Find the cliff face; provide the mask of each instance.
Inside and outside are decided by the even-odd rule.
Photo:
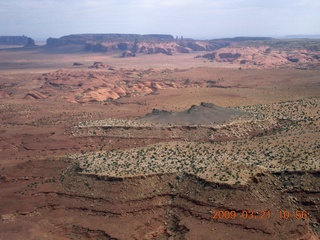
[[[136,53],[149,54],[155,54],[160,53],[168,55],[171,55],[175,53],[189,53],[195,51],[211,51],[230,45],[225,41],[214,42],[204,41],[198,41],[190,39],[184,40],[174,39],[172,35],[154,34],[145,35],[133,34],[81,34],[77,35],[70,35],[59,38],[49,38],[47,41],[47,47],[51,48],[72,45],[83,45],[83,50],[95,52],[130,51],[134,56]],[[123,54],[124,58],[128,54]]]
[[[26,45],[28,42],[28,37],[24,36],[0,36],[0,45]]]
[[[35,41],[31,38],[26,36],[0,36],[0,45],[22,46],[25,48],[31,48],[36,47]]]
[[[27,43],[23,46],[26,48],[32,48],[36,46],[35,42],[32,38],[28,37],[27,39]]]
[[[51,38],[47,39],[47,46],[51,46],[52,47],[68,45],[73,44],[78,44],[80,45],[94,43],[101,43],[108,42],[106,43],[120,42],[124,42],[147,41],[172,41],[174,40],[173,36],[169,35],[153,34],[148,35],[130,34],[75,34],[77,35],[72,35],[64,36],[60,38]]]
[[[245,239],[249,240],[258,239],[270,240],[275,239],[318,239],[314,230],[309,226],[313,224],[315,229],[318,223],[312,218],[317,212],[316,205],[310,206],[315,212],[306,220],[293,218],[289,220],[281,219],[278,214],[279,210],[290,209],[292,216],[294,209],[304,208],[303,203],[312,197],[302,195],[301,189],[309,189],[310,180],[318,186],[319,178],[307,173],[304,178],[297,174],[291,176],[301,181],[294,193],[287,193],[284,183],[288,181],[282,179],[288,176],[279,177],[267,173],[253,176],[251,181],[247,185],[241,186],[212,183],[188,174],[161,174],[122,179],[113,179],[102,176],[86,175],[81,173],[78,166],[69,164],[67,160],[62,161],[48,160],[19,163],[17,169],[11,167],[0,175],[0,182],[3,190],[1,194],[7,194],[2,200],[7,210],[0,215],[1,222],[0,235],[10,239],[152,239]],[[217,211],[224,213],[234,211],[236,218],[214,218]],[[244,218],[248,212],[254,211],[254,219]],[[318,188],[312,187],[310,191],[317,192]],[[44,171],[50,176],[44,179]],[[263,215],[263,212],[269,212],[271,216]],[[319,203],[314,193],[315,204]],[[16,194],[16,189],[24,194]],[[46,220],[40,220],[44,215]],[[8,194],[13,197],[9,200]]]

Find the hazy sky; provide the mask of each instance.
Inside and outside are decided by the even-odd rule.
[[[65,35],[80,33],[128,33],[149,34],[162,33],[195,38],[231,37],[236,36],[281,36],[295,34],[320,34],[320,0],[0,0],[0,35],[25,35],[35,38],[59,37]]]

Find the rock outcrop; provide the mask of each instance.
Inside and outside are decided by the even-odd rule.
[[[264,46],[258,47],[230,47],[232,46],[217,50],[213,52],[202,55],[201,57],[211,60],[213,62],[226,62],[234,64],[240,64],[242,68],[298,68],[313,68],[320,69],[320,62],[318,58],[318,55],[320,52],[309,51],[305,49],[289,50],[285,50],[273,49],[269,47]]]
[[[202,87],[207,88],[212,87],[216,87],[218,83],[215,81],[209,80],[203,81],[187,80],[183,78],[172,80],[167,79],[163,80],[162,78],[168,74],[169,70],[155,70],[151,69],[142,71],[141,70],[119,69],[115,69],[111,66],[102,62],[95,62],[87,71],[81,70],[72,70],[60,69],[56,71],[43,74],[36,79],[42,82],[41,88],[34,90],[41,92],[46,92],[52,98],[63,98],[69,100],[67,101],[82,103],[91,102],[100,102],[118,99],[122,97],[141,96],[150,94],[154,94],[158,91],[163,89],[194,87]],[[37,98],[38,95],[29,93],[29,97]],[[158,76],[160,79],[154,79],[153,76]],[[152,80],[148,79],[152,76]]]
[[[36,47],[35,41],[31,38],[29,36],[27,39],[27,42],[24,46],[24,48],[31,48]]]
[[[171,35],[149,34],[150,35],[128,34],[76,34],[72,35],[64,36],[60,38],[51,38],[47,39],[47,46],[52,47],[62,46],[76,44],[80,45],[84,45],[88,43],[116,42],[117,47],[121,50],[128,50],[124,47],[126,42],[143,41],[172,41],[175,39]]]
[[[227,41],[220,40],[212,41],[198,41],[191,39],[182,40],[174,39],[172,35],[149,34],[150,35],[127,34],[81,34],[77,35],[64,36],[60,38],[48,38],[46,47],[55,48],[75,45],[82,46],[84,51],[99,52],[122,52],[126,56],[133,56],[138,53],[145,54],[157,54],[159,53],[167,55],[171,55],[175,53],[188,53],[196,51],[211,51],[230,45]],[[127,50],[131,52],[131,54],[127,54]]]
[[[135,57],[136,55],[130,51],[129,50],[125,50],[122,54],[122,57]]]
[[[25,97],[23,98],[28,99],[44,99],[48,97],[44,94],[37,91],[32,91],[28,93],[27,93]]]
[[[210,103],[206,103],[202,102],[199,106],[195,105],[191,106],[188,110],[181,112],[170,112],[162,110],[153,109],[152,113],[147,114],[143,119],[149,121],[160,123],[172,124],[193,125],[205,124],[220,123],[227,121],[233,116],[242,114],[243,112],[235,109],[227,108],[223,108]]]
[[[112,68],[106,64],[102,62],[94,62],[93,65],[89,66],[89,68],[100,69],[101,69]]]
[[[35,45],[33,39],[26,36],[0,36],[0,45],[22,45],[20,46],[30,45],[31,47],[32,43]]]
[[[10,95],[4,91],[1,91],[0,89],[0,99],[5,99],[10,98]]]

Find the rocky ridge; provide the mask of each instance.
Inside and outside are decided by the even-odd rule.
[[[199,105],[194,105],[185,111],[181,112],[170,112],[162,110],[153,109],[152,113],[147,114],[146,116],[141,119],[148,121],[165,124],[172,125],[209,125],[213,123],[221,123],[229,121],[232,117],[243,114],[245,113],[235,109],[227,108],[223,108],[210,103],[203,102]]]
[[[202,57],[207,59],[213,62],[225,62],[235,64],[239,64],[241,68],[252,69],[261,69],[284,68],[316,69],[320,69],[320,50],[311,51],[306,49],[286,50],[273,49],[268,46],[252,47],[233,47],[231,46],[211,52],[197,57]]]
[[[147,35],[131,34],[80,34],[74,35],[64,36],[60,38],[48,38],[46,47],[51,48],[63,47],[64,46],[79,45],[83,46],[83,50],[95,52],[113,52],[122,51],[124,57],[133,56],[136,54],[156,54],[160,53],[168,55],[171,55],[175,53],[189,53],[195,51],[206,51],[218,49],[226,46],[230,43],[226,41],[216,41],[212,42],[206,41],[199,41],[191,39],[174,39],[172,35],[151,34]]]
[[[306,192],[319,192],[319,176],[312,173],[275,174],[263,173],[253,175],[247,185],[240,186],[207,182],[190,174],[162,174],[123,179],[110,179],[100,176],[85,175],[80,173],[76,163],[67,165],[66,161],[44,160],[40,162],[32,161],[21,164],[18,170],[20,174],[28,174],[23,178],[18,178],[7,170],[0,177],[3,188],[6,192],[10,191],[14,182],[19,182],[20,188],[11,202],[14,206],[11,211],[0,214],[0,221],[2,225],[0,236],[5,237],[7,232],[18,227],[26,232],[15,232],[14,238],[82,239],[151,239],[210,239],[214,236],[220,238],[237,239],[242,238],[250,240],[257,239],[317,239],[316,232],[312,225],[316,226],[316,209],[306,202],[316,201],[313,195],[300,193],[301,188]],[[295,216],[295,209],[307,209],[308,218],[293,218],[289,220],[281,219],[279,215],[279,210],[290,209],[292,215]],[[213,218],[215,211],[235,211],[236,218]],[[290,192],[286,191],[288,182],[292,183],[297,182]],[[255,219],[241,218],[252,211]],[[43,166],[51,175],[43,175]],[[270,217],[263,215],[263,211],[270,211]],[[54,167],[60,169],[53,172]],[[46,221],[40,221],[45,217]],[[38,201],[38,205],[33,204]]]

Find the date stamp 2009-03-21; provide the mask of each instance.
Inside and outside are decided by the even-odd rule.
[[[276,218],[285,220],[294,219],[301,219],[305,220],[309,217],[306,210],[297,210],[293,211],[285,210],[279,210],[276,212],[272,212],[269,210],[262,210],[258,211],[248,210],[237,211],[233,210],[214,210],[212,212],[213,214],[212,218],[215,219],[238,219],[236,218],[251,220],[257,219],[260,220],[264,220],[277,217]]]

